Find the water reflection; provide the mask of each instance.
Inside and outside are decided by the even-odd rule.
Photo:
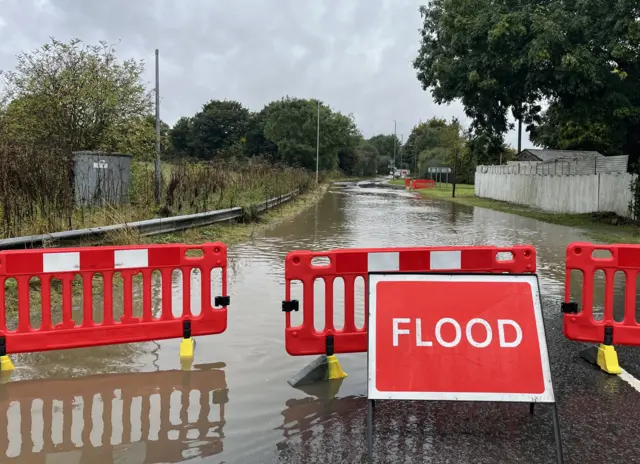
[[[90,461],[95,464],[119,462],[154,463],[160,462],[177,463],[193,457],[211,457],[223,451],[225,416],[225,406],[228,401],[228,390],[222,363],[195,366],[196,370],[188,372],[177,371],[100,375],[64,380],[33,380],[13,382],[0,386],[0,452],[4,462],[57,462],[70,464]]]

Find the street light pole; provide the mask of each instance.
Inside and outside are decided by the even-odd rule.
[[[404,134],[401,134],[400,147],[399,146],[400,162],[400,169],[401,175],[402,177],[403,163],[403,155],[404,150],[403,146]]]
[[[159,86],[159,50],[155,49],[155,79],[156,83],[155,88],[155,107],[156,129],[156,149],[155,172],[155,194],[156,204],[159,205],[161,201],[161,166],[160,162],[161,144],[160,121],[160,109]]]
[[[393,168],[392,175],[395,180],[396,160],[396,155],[397,135],[397,123],[395,119],[394,121],[394,141],[393,162]]]
[[[320,126],[320,102],[318,99],[317,104],[317,137],[316,170],[316,187],[318,186],[319,176],[319,148]]]

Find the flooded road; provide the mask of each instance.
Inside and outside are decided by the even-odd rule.
[[[579,230],[479,208],[468,207],[444,201],[413,198],[409,193],[379,188],[363,189],[352,187],[334,187],[317,205],[278,225],[251,242],[230,248],[229,280],[231,300],[227,333],[197,339],[196,358],[191,372],[180,372],[177,340],[14,356],[16,368],[10,383],[0,386],[0,462],[77,464],[185,462],[244,463],[294,462],[361,462],[365,449],[366,381],[366,353],[339,356],[348,378],[308,392],[293,389],[285,382],[312,359],[288,356],[284,348],[284,316],[280,308],[284,295],[284,255],[291,250],[361,247],[530,244],[536,246],[550,357],[567,463],[640,462],[640,454],[633,445],[640,436],[636,423],[640,413],[640,394],[624,381],[599,372],[577,357],[582,345],[566,341],[562,334],[560,303],[563,290],[565,245],[587,239]],[[550,408],[540,405],[531,417],[527,405],[450,403],[382,402],[376,406],[376,462],[523,463],[555,462]],[[619,350],[622,365],[633,374],[640,374],[640,357],[632,350]]]

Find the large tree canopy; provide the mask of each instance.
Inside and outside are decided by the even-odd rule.
[[[191,118],[181,118],[176,124],[171,134],[172,145],[176,153],[204,159],[212,159],[219,155],[222,151],[240,143],[245,136],[249,127],[250,119],[250,112],[237,101],[221,100],[212,100],[205,104],[202,109]]]
[[[552,2],[536,16],[537,34],[532,45],[536,84],[551,103],[541,124],[532,128],[532,140],[539,145],[563,148],[598,150],[607,155],[628,154],[630,164],[635,163],[640,153],[640,8],[636,0],[586,0],[563,2],[558,0]]]
[[[275,145],[278,159],[289,164],[315,170],[316,162],[318,113],[317,109],[318,101],[287,97],[270,103],[262,111],[264,137]],[[320,126],[319,165],[320,169],[329,170],[337,168],[339,164],[339,152],[351,150],[357,145],[360,134],[352,118],[334,111],[328,106],[320,104]]]
[[[472,127],[479,132],[489,130],[502,135],[511,128],[508,121],[509,109],[515,118],[530,121],[541,109],[536,103],[540,92],[528,82],[529,70],[527,57],[533,35],[532,28],[532,12],[528,5],[517,7],[518,2],[485,0],[434,0],[419,9],[423,18],[420,50],[414,62],[418,78],[425,90],[430,89],[437,103],[448,103],[461,98],[466,113],[472,120]]]
[[[150,133],[145,120],[151,113],[152,104],[149,91],[140,79],[143,69],[143,63],[130,60],[118,62],[114,49],[103,42],[98,45],[87,45],[78,39],[65,43],[52,39],[50,43],[33,52],[23,53],[18,56],[15,71],[2,71],[3,85],[2,101],[4,105],[3,120],[4,136],[12,140],[30,143],[46,144],[73,150],[96,149],[119,151],[130,148],[133,140],[146,141],[153,135],[153,128]],[[135,150],[144,151],[144,147],[136,146]],[[125,127],[127,134],[121,134]]]
[[[475,134],[490,140],[493,146],[500,146],[505,133],[510,127],[508,122],[509,110],[515,118],[524,121],[535,143],[552,148],[577,148],[598,150],[606,154],[630,154],[630,164],[640,153],[640,10],[636,0],[520,0],[434,0],[420,9],[423,19],[420,50],[414,64],[419,80],[425,89],[429,89],[438,103],[461,99]],[[549,109],[543,114],[541,103],[549,103]]]

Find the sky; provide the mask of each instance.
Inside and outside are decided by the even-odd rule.
[[[433,117],[447,118],[458,117],[466,127],[469,122],[459,101],[448,105],[436,105],[428,91],[422,90],[412,63],[418,51],[421,19],[418,9],[426,0],[226,0],[0,0],[0,69],[13,69],[19,52],[35,50],[53,37],[64,42],[75,37],[93,45],[102,39],[114,45],[119,58],[143,59],[146,63],[145,79],[151,88],[154,84],[154,56],[156,48],[160,50],[160,67],[161,119],[172,125],[179,117],[194,115],[206,101],[214,99],[237,100],[253,111],[258,111],[267,103],[285,96],[319,99],[336,110],[353,115],[363,135],[367,138],[380,133],[393,133],[396,119],[398,136],[403,135],[405,141],[415,124]],[[513,146],[517,146],[517,133],[511,130],[505,140]],[[522,149],[532,146],[525,132]]]

